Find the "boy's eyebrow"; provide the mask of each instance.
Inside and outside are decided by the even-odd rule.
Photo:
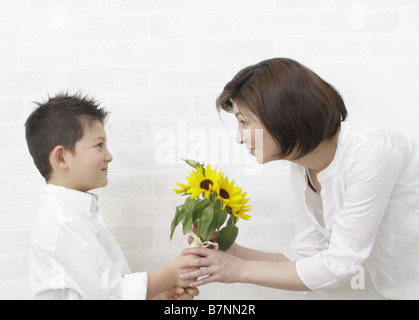
[[[97,136],[97,138],[96,136],[94,140],[106,140],[106,138],[102,136]]]

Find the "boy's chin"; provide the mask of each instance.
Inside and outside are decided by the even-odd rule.
[[[107,186],[108,185],[108,181],[106,178],[106,181],[99,185],[97,188],[102,188]]]
[[[102,188],[107,186],[108,184],[108,180],[101,182],[94,185],[91,185],[89,189],[89,191],[92,190]]]

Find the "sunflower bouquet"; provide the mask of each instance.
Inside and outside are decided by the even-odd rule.
[[[212,169],[210,165],[205,166],[194,160],[183,160],[194,169],[187,178],[188,182],[186,185],[181,183],[176,183],[181,189],[173,190],[178,194],[188,196],[183,204],[176,207],[175,217],[172,219],[170,239],[172,239],[175,229],[182,222],[183,234],[189,233],[193,240],[190,247],[206,247],[213,246],[217,249],[224,251],[228,249],[234,242],[238,234],[238,228],[236,224],[239,218],[249,220],[250,216],[245,213],[251,210],[250,206],[246,205],[250,199],[245,198],[248,193],[242,193],[241,189],[234,185],[234,181],[230,182],[221,171],[217,172],[217,168]],[[217,242],[213,242],[208,239],[214,232],[218,232]],[[192,230],[195,225],[196,233]]]

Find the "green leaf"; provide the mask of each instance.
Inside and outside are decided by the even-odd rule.
[[[189,165],[192,167],[197,169],[198,168],[203,167],[200,163],[194,160],[182,159],[184,161]]]
[[[237,218],[232,214],[230,214],[230,216],[227,222],[227,225],[235,225],[237,222]]]
[[[225,209],[223,210],[219,210],[216,215],[216,221],[215,230],[220,229],[220,228],[224,223],[227,218],[227,210]]]
[[[185,215],[184,215],[182,223],[183,227],[183,234],[185,234],[188,232],[192,229],[193,222],[192,218],[193,214],[193,210],[195,201],[196,200],[192,199],[194,201],[190,201],[187,206],[185,201]]]
[[[189,197],[189,198],[186,199],[184,203],[185,209],[187,211],[193,210],[194,205],[195,207],[196,199],[194,199]]]
[[[192,228],[192,224],[193,224],[192,220],[192,216],[193,210],[188,210],[190,211],[185,212],[185,217],[184,217],[182,222],[183,230],[183,234],[185,234],[189,232]]]
[[[193,209],[193,222],[194,222],[202,218],[203,210],[210,205],[211,201],[208,199],[198,199],[200,200],[196,200],[195,205]]]
[[[237,237],[238,233],[238,228],[234,225],[230,224],[219,231],[217,238],[217,242],[219,245],[219,250],[224,251],[226,251],[234,242]]]
[[[184,205],[180,205],[176,207],[176,210],[175,215],[171,223],[171,230],[170,239],[171,241],[175,230],[175,229],[180,222],[182,221],[185,214],[185,210]]]
[[[210,206],[203,210],[202,219],[202,231],[201,231],[203,235],[205,240],[208,240],[209,236],[215,231],[215,227],[213,231],[210,227],[214,218],[214,208]]]
[[[207,233],[204,234],[204,238],[205,240],[209,240],[209,238],[217,229],[218,219],[220,214],[220,210],[218,209],[214,209],[213,219],[212,220],[208,228],[207,229]]]
[[[209,198],[208,198],[212,203],[217,204],[219,201],[216,200],[218,199],[217,192],[215,191],[211,193]]]

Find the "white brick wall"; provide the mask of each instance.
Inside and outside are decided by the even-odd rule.
[[[346,101],[351,119],[365,125],[371,117],[376,123],[388,122],[408,128],[418,137],[419,65],[419,1],[411,0],[152,0],[1,0],[0,5],[0,299],[29,299],[27,272],[28,266],[28,247],[31,225],[38,203],[37,190],[44,182],[33,165],[24,140],[24,122],[37,101],[60,90],[84,90],[96,96],[112,113],[107,126],[110,148],[115,158],[110,168],[108,187],[99,191],[106,222],[123,249],[134,271],[152,271],[166,264],[186,246],[185,238],[178,229],[173,240],[169,243],[169,227],[175,208],[182,200],[172,192],[176,181],[184,180],[190,169],[178,159],[187,156],[217,164],[248,193],[253,205],[252,220],[240,223],[239,243],[255,248],[274,251],[284,248],[292,235],[292,199],[287,163],[270,163],[260,170],[234,141],[234,120],[223,114],[224,123],[220,122],[213,103],[227,81],[242,67],[276,56],[291,57],[306,65],[337,87]],[[377,297],[374,292],[348,290],[326,297],[313,293],[307,295],[242,284],[212,284],[201,288],[200,299],[289,299],[366,298]],[[169,154],[160,154],[162,143],[174,146]],[[218,135],[222,129],[226,135],[222,143]],[[171,163],[161,163],[166,157]]]

